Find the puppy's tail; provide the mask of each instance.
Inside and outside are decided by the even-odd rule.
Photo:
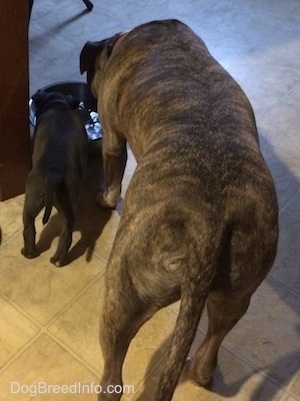
[[[59,178],[54,175],[48,174],[46,178],[46,182],[45,201],[45,210],[42,222],[44,226],[49,220],[52,210],[54,199],[55,194],[57,186],[60,180]]]
[[[191,346],[194,339],[201,315],[202,314],[211,285],[216,273],[219,250],[214,249],[214,245],[220,243],[215,237],[213,238],[206,238],[199,251],[199,246],[190,245],[188,260],[181,287],[181,300],[179,313],[175,327],[171,344],[166,360],[166,365],[158,386],[156,394],[155,401],[171,401],[173,393],[180,377],[181,372],[186,361]]]

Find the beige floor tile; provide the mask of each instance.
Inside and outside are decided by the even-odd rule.
[[[0,388],[0,399],[3,400],[27,401],[31,400],[44,401],[97,401],[97,394],[80,394],[80,385],[91,385],[91,383],[98,383],[98,378],[81,363],[47,335],[43,334],[9,365],[1,375]],[[55,386],[60,386],[56,389],[47,386]],[[34,396],[34,391],[38,391],[38,395]],[[37,390],[40,382],[40,390]],[[46,389],[43,383],[47,385]]]
[[[39,328],[23,315],[12,305],[0,296],[0,328],[1,326],[0,335],[0,369],[7,362],[24,346],[38,334]]]
[[[230,384],[225,386],[223,383],[218,383],[216,379],[214,386],[211,391],[198,387],[194,383],[187,381],[179,385],[174,395],[173,401],[182,401],[186,400],[197,401],[231,401],[235,400],[244,401],[267,401],[265,400],[279,401],[282,395],[282,390],[269,380],[262,374],[254,374],[237,383]],[[244,366],[240,373],[245,373],[246,369]],[[218,387],[219,385],[223,390],[222,392]]]
[[[5,243],[8,239],[14,235],[22,229],[22,217],[23,203],[24,195],[20,195],[20,196],[10,199],[4,202],[0,202],[0,246]],[[1,248],[0,250],[0,258],[1,256]]]
[[[187,400],[194,401],[220,401],[225,400],[256,401],[267,401],[265,400],[279,401],[283,393],[282,389],[271,380],[264,375],[256,371],[229,351],[223,348],[220,350],[219,364],[215,373],[213,383],[209,390],[198,386],[188,378],[188,372],[183,373],[180,381],[173,396],[173,401],[183,401]],[[164,366],[163,360],[152,375],[146,379],[135,395],[131,399],[135,401],[155,401],[154,395],[159,382],[159,378]],[[193,354],[194,350],[190,352]]]
[[[97,372],[101,372],[103,368],[103,361],[99,344],[98,336],[99,318],[102,305],[103,289],[103,277],[99,277],[101,278],[89,288],[67,309],[50,325],[49,329],[52,335],[77,354]],[[176,319],[176,315],[172,310],[165,308],[157,313],[153,318],[142,327],[130,345],[124,364],[123,375],[124,383],[137,387],[141,382],[153,369],[164,354],[170,339],[169,337]]]
[[[130,149],[128,149],[128,158],[122,184],[122,192],[121,199],[115,210],[104,209],[95,203],[95,193],[101,188],[103,188],[103,174],[102,159],[100,154],[101,150],[96,147],[93,151],[92,157],[90,157],[88,170],[79,202],[79,212],[77,218],[74,233],[74,237],[79,241],[81,251],[85,249],[86,259],[89,260],[94,253],[106,260],[108,259],[119,223],[123,200],[130,180],[136,165],[135,160]],[[76,249],[72,249],[71,254],[76,254]]]
[[[298,372],[295,376],[295,378],[293,382],[292,382],[290,387],[290,391],[293,395],[298,397],[300,400],[300,366]],[[299,328],[300,330],[300,327]],[[300,356],[299,357],[300,359]]]
[[[275,395],[280,394],[279,387],[287,387],[292,384],[297,389],[293,391],[296,395],[298,388],[296,379],[299,368],[300,353],[299,342],[299,320],[297,314],[299,310],[299,299],[268,278],[256,292],[252,299],[249,309],[245,315],[225,339],[220,349],[219,360],[219,366],[214,384],[219,388],[222,382],[218,382],[218,371],[222,372],[224,383],[228,384],[229,392],[226,396],[238,396],[238,400],[244,400],[241,395],[230,394],[230,387],[234,385],[234,372],[238,377],[239,373],[244,372],[236,388],[241,387],[242,394],[252,382],[262,380],[263,376],[254,372],[260,371],[271,379],[266,379],[267,394],[273,387]],[[190,352],[191,357],[204,338],[207,325],[207,313],[204,309],[197,335]],[[248,373],[244,373],[245,369],[241,369],[239,357],[253,368],[247,368]],[[174,311],[178,311],[179,303],[175,303],[172,307]],[[221,393],[226,390],[222,384]],[[274,386],[271,381],[278,381]],[[262,385],[263,394],[265,394],[265,389]],[[228,358],[228,352],[232,353]],[[253,397],[253,401],[258,400]],[[251,379],[252,375],[255,380]]]
[[[193,382],[182,379],[177,386],[175,392],[173,396],[172,401],[183,401],[187,400],[192,401],[219,401],[220,399],[219,395],[200,387],[196,385]],[[136,393],[129,398],[130,400],[137,401],[155,401],[155,396],[156,390],[158,386],[160,376],[164,368],[164,363],[163,360],[151,375],[145,379],[141,386],[137,389]]]
[[[173,311],[168,308],[163,308],[154,315],[140,330],[132,342],[125,360],[124,367],[124,382],[130,384],[134,384],[136,389],[140,385],[142,380],[144,380],[150,374],[157,364],[165,354],[170,344],[171,338],[176,320],[177,316]]]
[[[285,394],[280,401],[299,401],[300,397],[300,396],[296,397],[298,396],[294,396],[289,394]]]
[[[14,302],[40,324],[45,325],[87,285],[100,273],[104,271],[104,264],[99,258],[94,258],[88,263],[81,257],[75,260],[69,265],[62,268],[57,268],[50,263],[49,259],[53,255],[57,242],[57,230],[54,225],[48,224],[44,233],[47,231],[47,237],[55,238],[51,244],[51,248],[43,252],[38,258],[32,259],[26,259],[19,253],[22,246],[22,240],[21,235],[14,236],[13,240],[2,246],[0,252],[1,261],[0,278],[0,291],[7,297]]]
[[[283,391],[279,384],[276,383],[270,378],[264,373],[259,372],[251,366],[245,361],[241,359],[229,350],[224,347],[220,348],[218,366],[215,373],[211,390],[220,396],[220,400],[238,400],[261,401],[269,400],[276,401],[281,398]]]
[[[30,91],[59,80],[85,80],[78,70],[79,51],[86,40],[98,40],[147,20],[174,16],[187,22],[200,34],[245,90],[253,104],[258,123],[263,151],[275,180],[281,212],[281,233],[278,256],[269,277],[254,296],[248,312],[226,339],[220,351],[219,362],[211,391],[205,390],[182,378],[175,392],[174,401],[300,401],[299,298],[299,190],[300,176],[299,153],[299,123],[300,75],[299,71],[300,7],[298,0],[286,0],[283,8],[280,1],[255,0],[244,2],[240,0],[224,2],[216,0],[211,4],[204,0],[188,0],[184,3],[180,0],[126,1],[126,11],[120,1],[104,0],[89,13],[84,13],[84,2],[69,0],[53,7],[53,0],[35,0],[30,26]],[[19,255],[22,244],[22,211],[24,195],[0,204],[0,293],[5,295],[0,300],[0,323],[1,329],[0,362],[5,364],[0,376],[0,401],[96,401],[96,394],[48,394],[32,397],[28,394],[9,394],[10,381],[18,380],[25,384],[34,384],[41,379],[53,384],[98,382],[103,365],[98,339],[98,324],[103,284],[103,275],[118,225],[122,208],[122,200],[114,211],[101,210],[94,202],[94,192],[103,185],[103,171],[99,142],[92,144],[88,170],[82,193],[70,256],[71,264],[63,269],[54,268],[49,261],[55,249],[61,221],[54,211],[50,224],[42,228],[40,215],[37,223],[39,244],[43,252],[39,258],[30,261]],[[179,303],[161,311],[143,327],[131,344],[124,368],[124,382],[136,385],[136,394],[123,396],[124,400],[152,401],[176,317]],[[123,183],[123,197],[135,167],[134,159],[130,151]],[[203,338],[208,316],[204,312],[191,354]],[[50,334],[37,337],[41,325],[49,325]]]
[[[101,356],[101,352],[99,342],[99,326],[100,308],[102,303],[103,277],[100,277],[92,286],[88,287],[86,291],[50,325],[48,329],[51,334],[57,338],[70,349],[78,355],[96,370],[100,372],[100,369],[103,365]]]
[[[277,256],[273,267],[270,272],[270,276],[296,294],[300,297],[300,271],[299,267],[300,255],[300,248],[299,244],[300,232],[300,219],[295,218],[294,216],[288,213],[282,212],[279,217],[279,240]],[[300,302],[298,298],[298,309],[300,309]]]
[[[95,201],[95,195],[99,189],[103,187],[103,169],[101,153],[101,144],[97,141],[90,142],[90,151],[87,172],[83,183],[78,205],[78,209],[74,231],[74,237],[79,242],[71,249],[70,254],[76,257],[81,254],[86,261],[90,261],[96,253],[103,258],[107,258],[109,254],[114,235],[114,230],[110,228],[115,226],[111,223],[117,213],[110,210],[101,208]]]
[[[299,299],[295,296],[284,289],[271,279],[267,279],[257,291],[253,297],[249,308],[246,314],[226,338],[224,342],[225,346],[230,348],[232,352],[247,361],[254,367],[263,372],[275,380],[282,386],[288,386],[299,369],[300,352],[299,345],[299,322],[298,316],[299,310]]]
[[[116,210],[111,211],[111,212],[109,221],[101,228],[101,232],[98,237],[97,241],[94,242],[93,247],[93,253],[99,257],[107,261],[109,257],[112,247],[117,229],[119,224],[120,218],[119,212]],[[122,205],[120,204],[117,206],[119,207]]]
[[[130,148],[128,146],[128,157],[125,171],[123,179],[122,188],[122,196],[124,196],[129,183],[132,176],[136,168],[137,164]]]

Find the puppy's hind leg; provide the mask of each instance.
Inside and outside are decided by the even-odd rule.
[[[59,238],[58,246],[56,252],[50,260],[51,263],[58,267],[61,267],[67,264],[67,254],[72,242],[72,235],[75,222],[75,206],[79,190],[79,184],[74,190],[70,191],[67,187],[64,181],[58,185],[56,195],[57,199],[58,207],[63,216],[63,224],[61,232]]]
[[[59,237],[59,240],[57,249],[52,258],[51,256],[50,262],[54,264],[55,266],[60,267],[64,266],[68,263],[67,258],[68,251],[71,245],[72,241],[72,234],[74,226],[74,218],[72,215],[72,218],[68,218],[64,217],[64,220],[62,230]]]

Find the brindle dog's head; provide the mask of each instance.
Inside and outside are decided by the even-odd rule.
[[[93,80],[95,75],[96,69],[96,62],[98,57],[102,52],[106,44],[107,40],[104,40],[99,42],[94,42],[88,41],[84,46],[81,52],[80,57],[80,70],[81,74],[87,71],[87,82],[91,89]],[[93,94],[96,98],[96,94],[93,90]]]
[[[116,43],[122,34],[123,33],[119,33],[109,38],[105,39],[101,41],[95,42],[87,41],[82,50],[80,56],[80,70],[81,74],[87,71],[87,82],[91,90],[94,97],[97,98],[98,96],[98,83],[93,78],[97,79],[96,71],[104,67],[105,62],[108,60]]]

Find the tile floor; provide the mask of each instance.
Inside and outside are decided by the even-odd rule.
[[[175,17],[189,24],[206,42],[213,55],[223,64],[242,86],[250,98],[256,114],[263,152],[274,176],[280,205],[280,241],[278,254],[274,267],[253,298],[249,311],[225,340],[220,352],[219,364],[211,391],[202,389],[185,380],[180,381],[173,401],[218,401],[223,400],[246,401],[300,401],[300,265],[300,112],[300,2],[296,0],[257,0],[176,0],[94,1],[94,10],[88,14],[81,0],[66,0],[59,2],[48,0],[35,0],[30,27],[30,85],[31,93],[45,85],[59,81],[85,79],[79,74],[78,57],[85,40],[97,40],[148,20]],[[98,156],[99,144],[93,143],[89,170],[82,195],[82,213],[77,223],[70,255],[72,263],[63,269],[54,268],[49,261],[57,242],[60,220],[57,214],[53,215],[49,224],[44,228],[38,218],[39,245],[44,252],[36,260],[28,260],[19,255],[22,244],[22,226],[21,219],[23,196],[0,203],[0,226],[2,234],[0,250],[0,401],[26,401],[34,399],[44,401],[96,401],[96,393],[80,393],[78,385],[97,383],[102,369],[101,352],[98,343],[98,322],[105,266],[119,219],[119,211],[109,212],[101,210],[93,203],[92,192],[101,180],[101,162]],[[127,393],[123,400],[153,401],[153,395],[176,318],[177,304],[161,311],[145,325],[133,341],[125,363],[124,382],[135,386],[134,394]],[[38,395],[34,394],[35,386],[39,381],[51,385],[69,385],[69,393],[55,393],[55,387],[46,394],[42,386]],[[203,316],[191,354],[203,337],[207,318]],[[128,164],[125,181],[129,180],[135,166],[132,157]]]

